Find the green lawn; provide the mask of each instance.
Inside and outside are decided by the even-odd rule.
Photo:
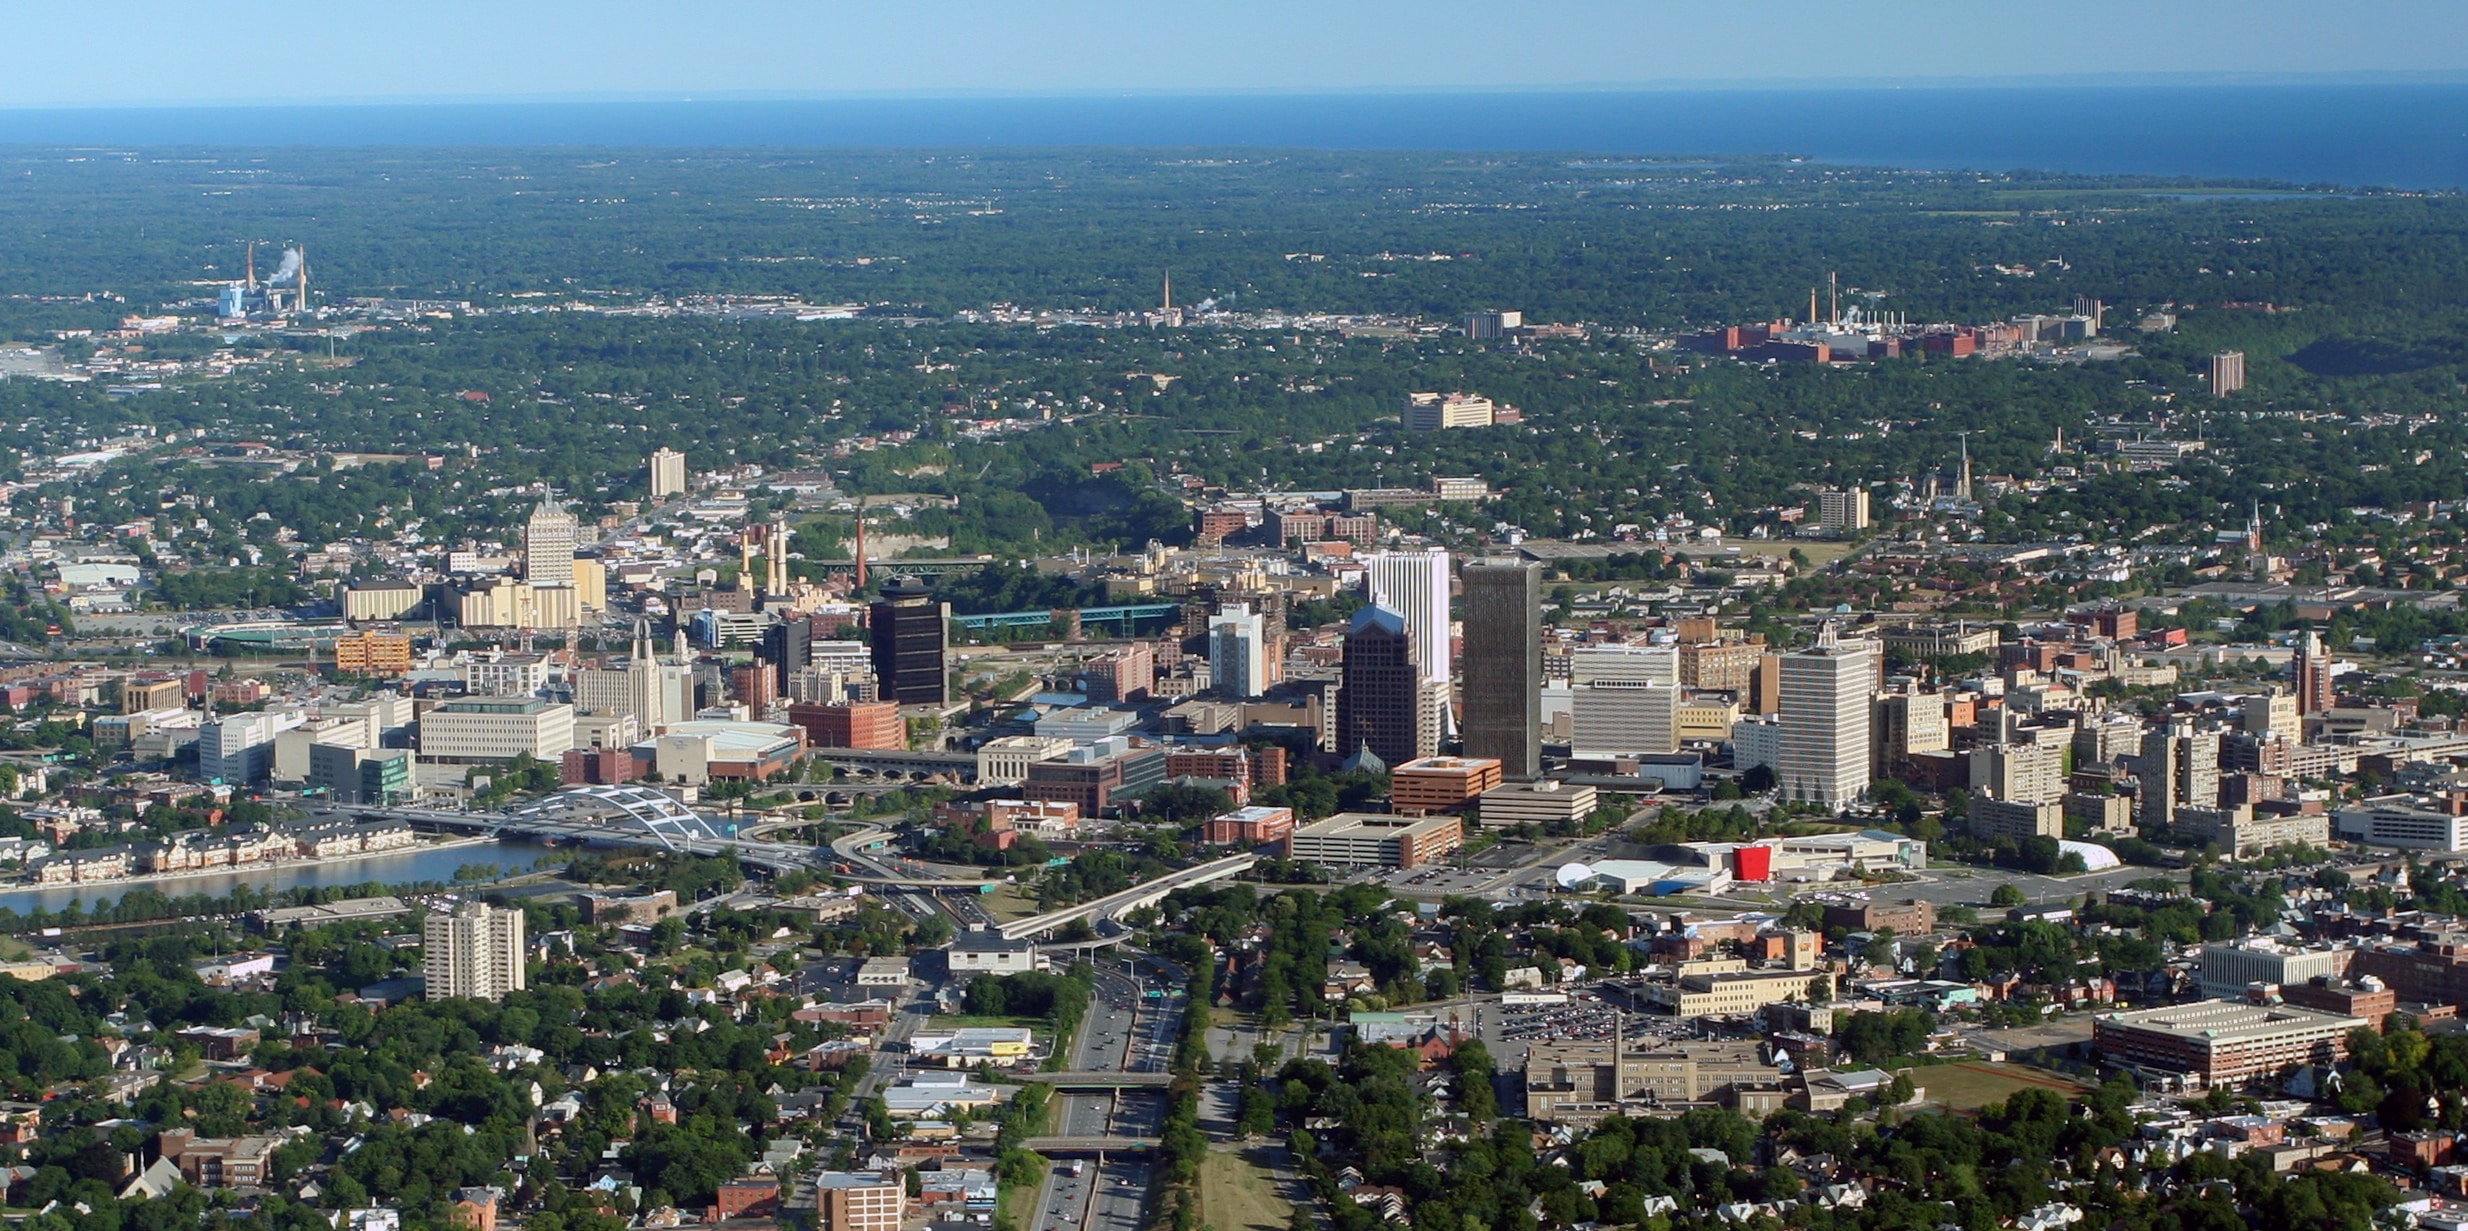
[[[1200,1222],[1211,1231],[1284,1231],[1290,1220],[1293,1206],[1276,1191],[1273,1177],[1264,1160],[1265,1146],[1239,1151],[1226,1145],[1210,1148],[1203,1161],[1199,1179]]]
[[[2089,1089],[2071,1077],[2026,1065],[1983,1061],[1913,1067],[1903,1070],[1920,1089],[1925,1100],[1957,1111],[1972,1111],[1991,1103],[1999,1102],[2024,1089],[2043,1088],[2071,1100]]]

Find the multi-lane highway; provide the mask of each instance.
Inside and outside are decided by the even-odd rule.
[[[1096,994],[1070,1058],[1073,1070],[1161,1073],[1168,1069],[1184,1005],[1166,986],[1154,964],[1135,955],[1129,962],[1109,958],[1100,963]],[[1145,1151],[1057,1161],[1040,1196],[1032,1231],[1138,1231],[1153,1168]],[[1165,1102],[1162,1090],[1134,1089],[1057,1094],[1052,1134],[1068,1138],[1155,1138],[1161,1133]],[[1149,999],[1151,990],[1169,994]]]

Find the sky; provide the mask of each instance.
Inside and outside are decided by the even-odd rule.
[[[1831,0],[1482,0],[703,0],[699,4],[650,0],[262,0],[242,6],[182,0],[119,0],[106,7],[47,0],[0,0],[0,107],[761,95],[1536,89],[1721,84],[1994,82],[2022,78],[2445,74],[2468,78],[2468,5],[2436,0],[2089,0],[2022,6],[1940,1],[1858,6]]]

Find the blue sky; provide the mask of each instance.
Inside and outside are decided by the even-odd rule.
[[[2099,75],[2468,73],[2468,6],[2441,0],[2076,0],[2057,4],[1739,2],[1642,0],[1249,0],[1242,3],[1102,0],[595,0],[333,0],[214,5],[188,0],[121,0],[108,6],[19,0],[1,7],[0,106],[753,94],[1554,88],[1723,82],[1908,81]]]

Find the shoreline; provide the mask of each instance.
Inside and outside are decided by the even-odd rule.
[[[291,858],[215,868],[146,874],[108,879],[77,881],[49,884],[32,881],[0,882],[0,896],[24,892],[50,892],[91,889],[100,890],[123,886],[143,886],[196,879],[241,876],[303,868],[323,868],[395,857],[405,857],[467,847],[502,844],[502,837],[468,836],[392,850],[327,857]]]

